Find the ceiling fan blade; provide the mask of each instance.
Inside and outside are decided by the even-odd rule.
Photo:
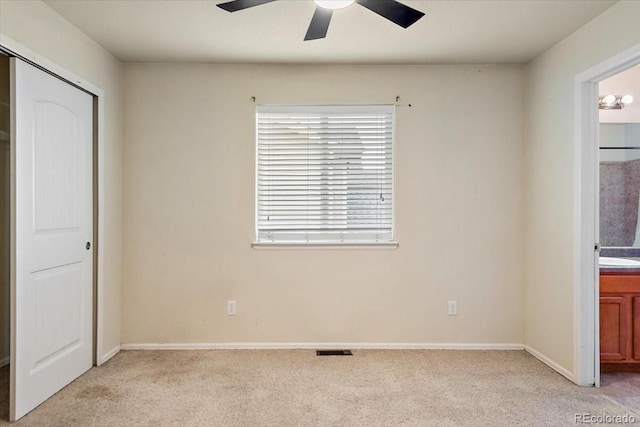
[[[357,3],[404,28],[407,28],[413,24],[425,15],[424,13],[393,0],[356,0]]]
[[[305,37],[305,41],[309,40],[320,39],[326,37],[328,29],[332,15],[332,10],[326,9],[317,6]]]
[[[272,2],[277,0],[232,0],[234,1],[229,1],[221,4],[217,4],[217,6],[229,12],[234,12]]]

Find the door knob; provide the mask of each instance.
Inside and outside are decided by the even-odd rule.
[[[92,243],[88,242],[86,244],[86,250],[89,250],[91,248],[91,244]]]

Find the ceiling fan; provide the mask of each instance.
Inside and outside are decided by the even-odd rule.
[[[407,6],[394,0],[313,0],[317,6],[304,40],[309,40],[320,39],[326,37],[333,10],[345,8],[355,2],[402,27],[407,28],[413,24],[426,14]],[[234,0],[219,4],[217,6],[229,12],[234,12],[272,2],[277,0]]]

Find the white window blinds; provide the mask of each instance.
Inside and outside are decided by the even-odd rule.
[[[257,181],[256,232],[258,242],[328,243],[393,242],[394,206],[393,140],[395,106],[260,106],[257,110]]]

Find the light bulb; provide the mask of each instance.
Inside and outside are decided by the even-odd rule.
[[[621,98],[621,102],[624,104],[628,104],[632,103],[634,99],[632,95],[625,95]]]
[[[351,5],[355,0],[314,0],[317,6],[328,9],[332,9],[332,10],[344,8]]]
[[[603,99],[602,101],[606,104],[614,104],[616,100],[616,96],[614,95],[606,95]]]

